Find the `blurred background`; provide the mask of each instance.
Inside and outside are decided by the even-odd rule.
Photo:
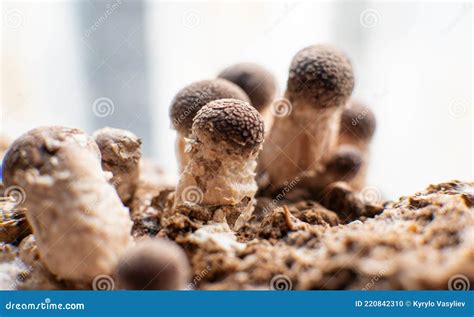
[[[177,168],[174,150],[175,136],[168,117],[168,108],[175,93],[192,81],[214,77],[223,68],[233,63],[247,61],[260,63],[272,71],[278,79],[281,95],[284,91],[290,59],[300,48],[317,43],[328,43],[339,47],[349,55],[355,67],[356,83],[354,97],[370,105],[377,116],[378,126],[372,148],[369,184],[379,189],[390,199],[425,188],[430,183],[454,179],[473,180],[472,87],[472,3],[319,2],[311,1],[287,2],[202,2],[128,1],[122,0],[90,1],[2,1],[2,19],[1,102],[0,134],[13,139],[35,126],[57,124],[83,128],[90,133],[104,125],[131,130],[143,139],[145,156],[151,157],[176,176]]]

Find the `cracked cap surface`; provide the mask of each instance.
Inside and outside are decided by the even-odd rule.
[[[352,66],[349,60],[343,53],[336,49],[329,46],[319,45],[315,45],[303,49],[296,54],[291,63],[287,85],[287,92],[292,100],[301,98],[311,103],[313,107],[320,108],[338,107],[343,105],[347,100],[351,94],[354,87],[354,78]]]
[[[11,181],[16,170],[21,169],[25,170],[31,168],[39,169],[53,156],[62,148],[72,145],[78,147],[86,148],[95,153],[100,159],[100,153],[95,141],[80,129],[57,126],[47,126],[34,129],[24,134],[14,141],[5,155],[3,162],[3,178],[6,185]]]
[[[193,133],[198,139],[205,140],[210,140],[217,143],[223,141],[236,149],[249,149],[253,150],[259,148],[264,138],[264,126],[263,119],[257,110],[246,102],[234,99],[220,99],[209,103],[199,111],[194,120],[193,129]]]
[[[185,136],[190,136],[194,117],[199,110],[208,103],[217,99],[230,98],[246,101],[250,101],[245,92],[239,87],[230,81],[223,79],[214,79],[212,80],[204,80],[193,83],[183,88],[174,98],[171,104],[170,111],[170,117],[174,128]]]

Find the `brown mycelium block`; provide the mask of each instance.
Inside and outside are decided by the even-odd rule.
[[[209,102],[220,99],[229,98],[245,101],[249,101],[247,94],[239,87],[233,83],[225,79],[217,78],[219,79],[197,81],[185,87],[177,93],[172,102],[170,108],[170,117],[173,127],[177,133],[177,138],[176,142],[177,154],[181,172],[185,165],[186,166],[188,158],[186,151],[186,138],[190,137],[192,128],[193,120],[198,111]]]

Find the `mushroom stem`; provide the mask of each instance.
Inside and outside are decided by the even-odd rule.
[[[120,129],[106,127],[96,131],[93,135],[101,153],[102,159],[102,170],[111,172],[113,176],[110,181],[117,191],[123,203],[128,205],[132,199],[138,183],[140,168],[141,153],[140,149],[142,141],[135,135],[129,131]]]
[[[227,221],[231,227],[238,226],[241,221],[237,222],[237,218],[244,219],[249,216],[252,209],[253,198],[257,190],[255,175],[256,160],[263,141],[263,120],[259,113],[251,106],[245,102],[233,99],[221,99],[209,103],[200,110],[194,120],[190,144],[189,161],[181,176],[175,195],[175,210],[185,212],[191,210],[195,216],[204,220]]]
[[[304,177],[318,177],[318,174],[324,171],[325,162],[331,158],[336,148],[341,116],[344,106],[352,92],[354,82],[351,64],[344,54],[333,48],[325,46],[318,45],[306,48],[297,53],[292,62],[285,96],[289,102],[289,109],[284,116],[276,118],[269,135],[264,145],[258,168],[261,177],[269,180],[270,191],[277,188],[299,176]]]
[[[94,141],[80,130],[61,127],[43,127],[31,131],[18,138],[9,149],[4,159],[4,180],[6,184],[20,186],[26,192],[25,205],[27,209],[27,218],[32,227],[37,243],[40,257],[48,269],[59,278],[73,281],[90,282],[99,274],[110,274],[130,241],[131,223],[128,210],[121,202],[115,190],[108,182],[102,170],[99,151]]]

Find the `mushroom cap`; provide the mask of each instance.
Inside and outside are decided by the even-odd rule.
[[[206,145],[208,142],[217,143],[223,142],[229,146],[232,150],[248,150],[253,151],[260,148],[264,138],[264,122],[262,117],[258,111],[248,103],[244,101],[233,99],[221,99],[210,102],[199,111],[194,119],[192,130],[195,137]]]
[[[287,92],[291,100],[298,99],[302,99],[310,103],[313,107],[320,108],[338,107],[343,106],[352,93],[354,86],[354,77],[351,63],[347,57],[340,51],[332,47],[321,45],[315,45],[303,49],[296,54],[291,63],[287,85]]]
[[[249,101],[249,99],[245,92],[239,87],[233,83],[227,80],[218,78],[219,79],[205,80],[195,82],[187,86],[180,90],[171,103],[170,112],[170,117],[174,128],[185,136],[190,136],[194,117],[201,108],[211,101],[226,98],[231,98],[245,101]]]
[[[98,159],[100,159],[100,153],[98,148],[93,139],[80,129],[57,126],[46,126],[34,129],[24,134],[18,138],[12,143],[4,157],[3,164],[3,179],[6,184],[11,184],[15,171],[20,170],[26,170],[30,168],[41,169],[45,163],[63,147],[73,145],[79,147],[88,149],[96,154]]]
[[[112,164],[122,164],[124,160],[136,160],[140,159],[141,155],[140,149],[142,142],[137,136],[130,131],[116,128],[105,127],[94,132],[93,136],[102,154],[102,160]]]
[[[252,105],[260,112],[266,109],[271,103],[275,97],[277,86],[275,78],[268,70],[260,65],[253,63],[238,63],[223,70],[218,76],[219,78],[223,78],[234,83],[243,89],[250,99]]]
[[[138,242],[126,255],[121,258],[116,270],[117,281],[120,288],[134,290],[171,290],[184,289],[189,280],[191,270],[185,252],[175,243],[167,240],[155,238]]]
[[[351,101],[348,108],[344,109],[344,110],[341,116],[341,124],[340,133],[349,134],[353,137],[359,138],[361,141],[369,140],[373,137],[376,127],[376,119],[374,114],[370,108],[363,104],[355,101]]]
[[[361,152],[355,147],[350,145],[341,145],[326,166],[326,170],[332,174],[337,176],[341,179],[350,179],[356,175],[357,175],[360,170],[363,161]]]

